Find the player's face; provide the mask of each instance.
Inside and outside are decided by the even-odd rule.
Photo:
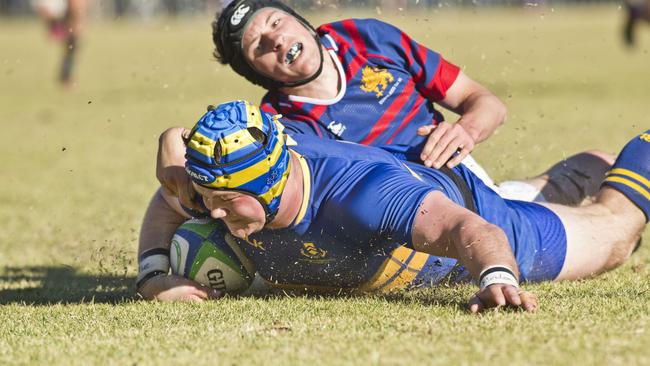
[[[257,71],[278,81],[285,82],[293,82],[303,80],[316,72],[320,64],[320,53],[318,45],[309,31],[294,17],[280,10],[271,8],[263,8],[251,20],[243,36],[242,42],[244,57]]]
[[[264,226],[266,218],[264,209],[258,200],[252,196],[237,192],[222,190],[213,190],[194,184],[194,188],[203,198],[205,206],[210,210],[210,214],[212,218],[223,220],[231,233],[238,238],[245,239],[250,235],[261,230]]]

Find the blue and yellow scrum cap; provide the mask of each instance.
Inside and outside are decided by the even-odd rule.
[[[264,112],[258,107],[245,101],[234,101],[222,104],[206,113],[196,124],[186,142],[186,171],[194,182],[207,188],[234,190],[250,194],[258,199],[266,211],[267,223],[271,221],[277,212],[282,194],[290,171],[290,159],[282,131],[283,127],[278,120],[279,116],[272,117]]]

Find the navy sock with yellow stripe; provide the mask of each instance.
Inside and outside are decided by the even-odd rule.
[[[622,193],[639,207],[644,213],[646,217],[646,223],[650,218],[650,129],[630,141],[622,150],[612,168],[605,179],[603,185],[611,186]]]

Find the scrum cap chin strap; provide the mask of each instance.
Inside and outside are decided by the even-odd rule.
[[[314,80],[321,74],[324,60],[320,39],[313,26],[291,8],[279,1],[273,0],[237,0],[232,2],[223,10],[216,23],[216,27],[213,32],[213,41],[222,60],[230,65],[233,70],[253,83],[270,90],[285,87],[294,87],[306,84]],[[320,61],[318,69],[314,74],[302,80],[291,82],[281,82],[259,72],[247,62],[243,54],[242,45],[242,39],[245,31],[250,21],[261,9],[270,7],[281,10],[297,19],[305,28],[309,30],[316,42],[319,52]]]

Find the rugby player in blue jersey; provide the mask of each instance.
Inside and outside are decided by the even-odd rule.
[[[260,107],[268,113],[283,115],[283,123],[289,133],[314,135],[324,139],[345,140],[367,145],[398,145],[420,159],[425,166],[439,168],[446,164],[451,168],[462,161],[487,184],[507,198],[577,204],[597,191],[598,185],[611,162],[591,154],[584,154],[570,159],[543,175],[525,182],[508,182],[497,187],[481,167],[468,156],[476,144],[488,138],[505,119],[506,109],[503,103],[492,93],[435,52],[423,46],[395,27],[375,19],[348,19],[322,25],[316,29],[305,19],[281,2],[272,0],[238,0],[232,2],[222,11],[213,24],[213,38],[216,58],[251,82],[268,89]],[[178,195],[186,205],[191,205],[192,187],[182,171],[184,159],[166,155],[162,148],[157,176],[165,188]],[[454,123],[444,122],[434,103],[458,113],[461,117]]]
[[[451,175],[398,159],[383,149],[298,135],[293,139],[284,134],[278,119],[243,101],[224,104],[206,114],[191,131],[175,130],[176,138],[186,140],[186,169],[210,216],[223,222],[262,277],[273,286],[364,291],[380,290],[403,275],[398,270],[387,274],[382,264],[404,248],[412,250],[411,259],[401,260],[407,266],[419,253],[457,259],[480,287],[469,303],[473,312],[491,307],[511,305],[533,312],[538,306],[536,296],[519,289],[519,283],[587,278],[619,266],[629,257],[650,216],[650,130],[632,139],[621,152],[593,203],[580,207],[512,201],[501,198],[463,165],[457,166]],[[169,261],[159,250],[167,248],[175,228],[187,217],[175,197],[159,191],[151,202],[144,220],[140,241],[140,258],[146,261],[139,274],[139,291],[147,299],[199,299],[211,297],[207,290],[190,281],[168,275]],[[316,261],[304,260],[302,250],[306,241],[323,253]],[[409,281],[418,281],[419,272],[427,272],[422,258],[419,265],[404,275]],[[464,280],[459,273],[449,273],[444,276],[453,280]]]

